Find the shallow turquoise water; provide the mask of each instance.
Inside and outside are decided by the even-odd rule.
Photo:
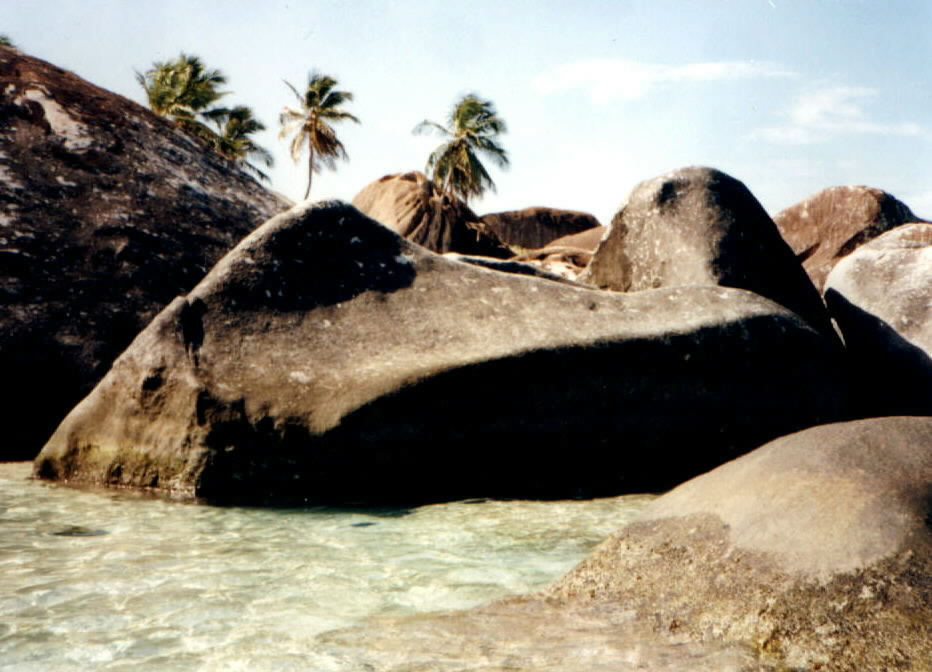
[[[329,654],[316,644],[318,634],[362,623],[369,617],[472,607],[506,595],[531,591],[553,580],[576,564],[596,543],[638,513],[651,497],[631,496],[590,501],[449,503],[402,511],[283,510],[205,507],[115,493],[80,491],[29,480],[30,464],[0,464],[0,670],[47,672],[79,670],[361,670],[356,661]]]

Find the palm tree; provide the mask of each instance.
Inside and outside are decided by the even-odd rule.
[[[299,109],[285,107],[280,115],[281,137],[294,133],[289,147],[292,157],[297,163],[305,146],[308,151],[308,184],[304,198],[308,199],[314,173],[320,172],[324,165],[333,171],[337,158],[347,160],[348,156],[331,123],[347,120],[359,123],[357,118],[340,107],[354,98],[351,92],[334,90],[338,83],[333,77],[314,72],[308,74],[307,87],[300,93],[291,83],[284,81],[301,104]]]
[[[415,127],[414,134],[435,132],[448,139],[431,153],[425,170],[445,195],[460,197],[465,203],[470,196],[481,196],[486,189],[496,190],[494,183],[479,159],[480,155],[491,160],[502,169],[509,165],[507,153],[498,143],[498,136],[507,130],[504,121],[499,118],[492,102],[480,99],[476,94],[467,94],[454,105],[449,116],[448,127],[426,119]]]
[[[204,117],[209,119],[215,124],[216,128],[208,142],[221,154],[232,160],[261,179],[268,180],[268,175],[251,163],[248,159],[257,159],[270,168],[274,162],[271,153],[263,147],[256,145],[249,136],[266,128],[261,122],[254,117],[251,108],[242,105],[231,108],[214,108],[201,113]]]
[[[146,93],[150,109],[157,114],[170,118],[187,131],[210,142],[211,131],[197,117],[227,93],[218,90],[219,86],[226,83],[226,77],[218,70],[208,70],[197,56],[182,54],[174,61],[153,63],[153,67],[144,74],[136,73],[137,80]]]

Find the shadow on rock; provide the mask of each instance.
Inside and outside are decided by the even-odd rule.
[[[851,368],[852,400],[855,413],[863,417],[887,415],[932,415],[932,358],[921,348],[914,345],[904,338],[887,322],[854,304],[837,291],[830,288],[825,292],[825,301],[844,338]]]

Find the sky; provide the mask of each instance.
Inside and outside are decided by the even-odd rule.
[[[278,131],[281,108],[296,102],[283,80],[302,88],[311,69],[333,76],[355,99],[345,107],[362,121],[336,127],[350,159],[315,177],[311,199],[336,198],[348,201],[367,184],[387,174],[422,169],[439,138],[411,134],[424,118],[444,123],[456,99],[470,92],[492,101],[509,130],[500,140],[511,158],[508,170],[488,167],[498,190],[469,202],[477,214],[535,206],[587,211],[606,225],[637,183],[685,165],[711,165],[743,181],[772,214],[828,186],[862,184],[889,191],[923,217],[932,219],[932,1],[918,0],[475,0],[468,3],[370,0],[158,0],[0,0],[0,28],[19,48],[142,104],[146,99],[134,75],[183,52],[194,54],[227,76],[225,103],[249,105],[268,128],[255,139],[276,156],[269,187],[297,201],[304,197],[306,161],[295,163]]]

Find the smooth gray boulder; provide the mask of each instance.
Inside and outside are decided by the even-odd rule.
[[[832,334],[830,322],[819,294],[762,206],[742,182],[715,169],[703,167],[686,167],[643,182],[633,189],[626,203],[613,219],[610,230],[600,244],[580,280],[598,287],[627,292],[656,288],[690,285],[716,285],[746,289],[766,297],[795,312],[823,333]]]
[[[177,496],[212,500],[387,501],[416,502],[477,496],[564,497],[666,488],[779,435],[839,417],[845,410],[845,389],[835,352],[828,341],[789,311],[752,293],[719,287],[672,288],[624,295],[482,268],[441,257],[411,243],[346,204],[326,203],[295,208],[270,220],[233,249],[187,296],[177,298],[140,334],[94,391],[65,419],[35,462],[39,478],[168,491]]]
[[[897,227],[859,247],[836,265],[826,279],[825,300],[844,340],[849,357],[855,394],[861,415],[915,414],[932,415],[932,272],[932,224],[916,223]]]

